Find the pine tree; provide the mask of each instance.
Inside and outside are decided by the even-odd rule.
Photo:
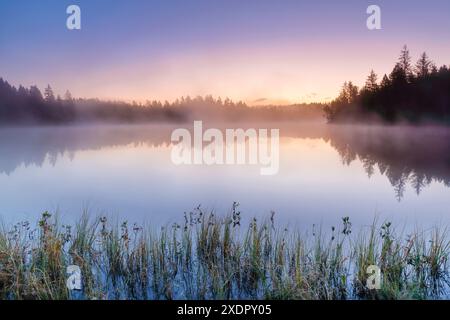
[[[411,57],[410,54],[409,50],[406,45],[402,48],[397,66],[403,71],[406,80],[409,81],[412,77]]]
[[[43,100],[43,96],[42,96],[41,92],[38,87],[34,86],[31,86],[29,92],[30,98],[36,101],[42,102],[41,101]]]
[[[402,63],[397,63],[389,76],[391,83],[395,84],[404,83],[408,82],[408,78],[401,64]]]
[[[385,74],[383,77],[383,78],[380,85],[382,89],[383,88],[386,88],[390,86],[391,84],[391,82],[387,75]]]
[[[55,101],[55,97],[52,89],[49,84],[45,89],[44,92],[44,97],[47,102],[53,102]]]
[[[372,69],[366,81],[364,89],[369,92],[374,92],[378,89],[377,78],[378,78],[376,74]]]
[[[347,97],[349,103],[352,103],[356,101],[358,96],[359,91],[357,86],[353,85],[353,84],[351,81],[347,83],[346,93]]]
[[[425,77],[431,73],[433,65],[432,61],[429,59],[426,53],[427,52],[423,52],[416,64],[416,73],[417,77]]]

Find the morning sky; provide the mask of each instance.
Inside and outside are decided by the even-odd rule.
[[[402,46],[407,43],[415,61],[422,51],[427,51],[436,64],[450,64],[450,44],[448,40],[450,28],[450,0],[423,1],[413,0],[384,1],[380,0],[315,1],[283,0],[141,0],[125,1],[85,0],[77,1],[53,0],[27,1],[23,0],[5,1],[0,1],[0,76],[14,85],[38,85],[41,89],[49,83],[61,95],[68,88],[74,96],[143,101],[147,99],[170,100],[187,95],[193,96],[210,94],[251,103],[290,103],[328,100],[336,96],[344,80],[351,80],[361,86],[372,67],[380,75],[390,72]],[[366,26],[366,9],[371,3],[381,6],[382,30],[368,30]],[[66,7],[76,3],[81,9],[82,30],[67,30],[66,25]]]

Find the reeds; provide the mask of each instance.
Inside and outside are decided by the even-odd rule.
[[[273,213],[267,221],[251,220],[246,226],[242,225],[238,204],[234,203],[229,216],[218,216],[212,212],[206,213],[199,207],[185,215],[182,223],[163,227],[158,231],[125,222],[119,224],[104,217],[91,217],[85,212],[74,226],[61,225],[56,217],[46,211],[34,228],[27,222],[17,224],[8,230],[3,227],[0,232],[0,299],[436,299],[449,297],[448,255],[450,248],[446,229],[418,230],[405,236],[396,232],[390,223],[374,224],[355,237],[349,218],[343,218],[341,227],[327,231],[314,227],[309,236],[295,230],[281,229],[275,226]],[[82,290],[69,290],[66,284],[68,277],[66,270],[68,265],[77,265],[81,270]],[[378,266],[381,272],[380,288],[370,290],[366,284],[370,275],[367,271],[369,266]]]

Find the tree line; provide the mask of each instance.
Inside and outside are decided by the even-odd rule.
[[[237,121],[241,120],[245,121],[258,120],[279,121],[317,118],[321,117],[323,104],[302,104],[287,106],[270,106],[254,108],[241,101],[235,102],[228,98],[223,99],[211,96],[183,97],[172,102],[148,101],[144,103],[116,101],[104,101],[97,99],[75,99],[68,90],[63,97],[56,95],[50,85],[46,87],[43,94],[35,85],[28,88],[21,86],[16,88],[0,77],[0,125],[33,124],[62,124],[93,121],[102,122],[171,122],[190,121],[194,119],[204,119]]]
[[[55,96],[50,86],[44,89],[44,95],[35,85],[28,88],[21,86],[15,88],[6,81],[0,78],[0,124],[9,123],[58,123],[72,121],[75,116],[75,110],[74,101],[69,92],[66,92],[64,99],[59,96]]]
[[[414,65],[408,47],[404,46],[392,71],[389,75],[385,74],[379,82],[378,75],[372,70],[367,78],[364,86],[361,90],[351,82],[345,82],[338,97],[329,104],[325,106],[324,111],[329,122],[364,121],[363,122],[380,120],[391,123],[405,121],[413,123],[428,122],[438,122],[450,124],[450,68],[444,64],[439,69],[424,51]]]

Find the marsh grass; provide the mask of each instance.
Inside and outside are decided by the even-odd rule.
[[[369,227],[354,235],[350,219],[345,216],[340,227],[327,230],[314,226],[311,234],[303,234],[294,230],[278,228],[274,221],[274,213],[265,221],[251,220],[247,226],[242,225],[238,204],[234,203],[229,216],[218,216],[213,212],[206,213],[199,207],[184,215],[184,221],[163,227],[158,231],[150,231],[151,228],[110,221],[105,217],[92,217],[85,211],[74,227],[60,224],[57,217],[45,211],[35,227],[27,222],[19,223],[8,229],[3,227],[0,232],[0,299],[437,299],[447,297],[449,292],[448,255],[450,250],[447,229],[438,227],[426,231],[417,229],[411,234],[398,233],[388,221],[379,225],[376,221]],[[82,291],[68,291],[66,269],[70,264],[79,266],[82,273]],[[366,285],[369,275],[366,270],[373,264],[381,269],[381,289],[369,290]]]

